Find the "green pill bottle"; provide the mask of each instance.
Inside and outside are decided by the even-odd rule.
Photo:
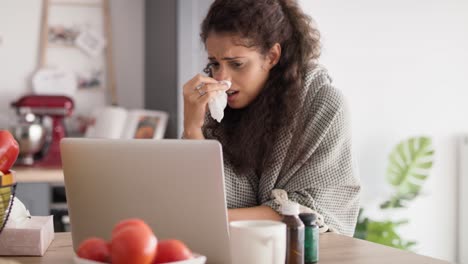
[[[304,250],[304,263],[309,264],[318,262],[319,258],[319,230],[317,225],[315,224],[316,220],[316,215],[311,213],[300,213],[298,217],[303,221],[305,227]]]

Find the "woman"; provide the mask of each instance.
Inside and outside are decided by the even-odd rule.
[[[321,231],[331,229],[347,235],[353,235],[358,210],[360,186],[357,177],[353,174],[350,137],[346,110],[341,93],[334,88],[326,70],[317,64],[320,53],[319,34],[295,0],[216,0],[211,6],[201,28],[201,37],[207,51],[209,62],[205,70],[210,76],[197,75],[184,85],[184,139],[215,139],[220,141],[223,147],[229,220],[256,219],[280,220],[278,192],[273,192],[280,190],[292,200],[302,205],[302,209],[322,214],[324,221]],[[224,119],[219,123],[209,116],[207,104],[221,91],[228,93],[228,105],[224,113]],[[232,81],[232,87],[228,87],[222,80]]]

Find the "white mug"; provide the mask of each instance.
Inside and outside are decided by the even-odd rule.
[[[234,221],[230,223],[230,232],[231,264],[284,264],[286,255],[286,226],[283,222],[264,220],[251,220],[247,221]]]

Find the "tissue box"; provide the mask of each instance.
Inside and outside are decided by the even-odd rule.
[[[43,256],[45,252],[54,238],[53,216],[32,216],[31,218],[26,220],[20,224],[13,225],[7,224],[0,235],[0,255],[35,256]]]

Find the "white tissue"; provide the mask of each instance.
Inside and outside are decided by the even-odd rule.
[[[6,226],[13,227],[22,223],[27,220],[31,218],[30,212],[26,209],[25,205],[17,198],[15,196],[12,208],[7,222]]]
[[[224,116],[224,109],[226,108],[227,102],[227,95],[225,91],[218,91],[218,93],[216,97],[211,100],[208,104],[211,116],[220,123]],[[230,81],[224,80],[219,82],[225,84],[228,86],[228,90],[230,88],[232,84]]]

